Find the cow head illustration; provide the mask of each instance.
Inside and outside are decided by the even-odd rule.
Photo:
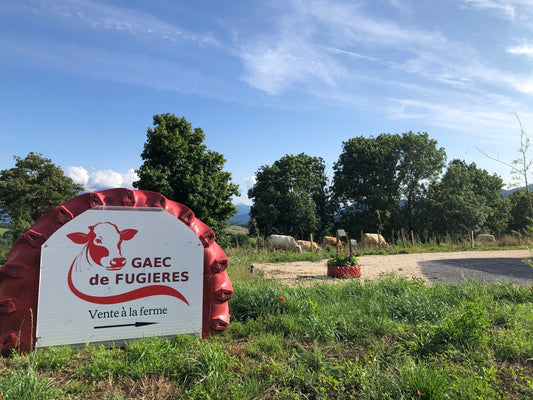
[[[88,264],[88,267],[97,265],[105,268],[110,271],[119,270],[126,264],[126,260],[121,251],[122,242],[132,239],[136,235],[138,231],[134,229],[125,229],[120,231],[117,226],[109,222],[102,222],[89,227],[89,233],[77,232],[66,235],[73,243],[85,245],[82,252],[78,258],[84,255],[85,260]]]

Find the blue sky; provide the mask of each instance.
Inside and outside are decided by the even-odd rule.
[[[306,0],[233,1],[71,0],[0,0],[0,170],[14,167],[13,155],[24,157],[31,151],[43,154],[89,191],[121,186],[129,188],[142,161],[140,157],[154,114],[169,113],[185,117],[193,126],[204,129],[207,147],[226,156],[225,168],[244,194],[234,202],[249,202],[246,197],[256,171],[288,154],[304,153],[324,158],[330,176],[346,139],[383,133],[426,132],[446,150],[449,159],[458,158],[472,162],[511,183],[510,168],[482,155],[476,148],[507,163],[519,156],[520,127],[514,113],[518,115],[527,134],[533,129],[533,0],[374,0],[330,1]]]

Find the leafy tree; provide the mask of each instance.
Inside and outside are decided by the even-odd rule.
[[[428,184],[436,180],[444,167],[445,166],[446,156],[444,148],[437,148],[437,144],[436,140],[429,139],[428,134],[424,132],[415,134],[411,131],[402,135],[400,146],[401,155],[398,167],[401,193],[405,201],[402,210],[409,230],[419,229],[423,227],[424,223],[419,217],[423,200],[426,198]]]
[[[507,226],[508,206],[501,192],[503,182],[501,178],[495,174],[491,175],[485,170],[477,168],[475,163],[467,164],[463,161],[455,159],[450,162],[446,172],[440,182],[430,185],[428,197],[430,202],[429,215],[433,223],[433,230],[442,234],[467,234],[472,231],[488,230],[495,233],[499,233]]]
[[[63,170],[52,163],[51,159],[43,158],[41,154],[31,152],[24,158],[15,156],[15,167],[0,171],[0,219],[11,219],[15,238],[25,232],[38,218],[51,209],[78,195],[84,188],[73,182],[71,178],[65,176]]]
[[[162,114],[153,116],[154,129],[148,127],[147,138],[141,157],[145,161],[137,172],[140,179],[132,184],[136,188],[158,192],[170,199],[185,205],[192,209],[197,218],[211,227],[217,235],[222,234],[227,225],[226,221],[236,214],[237,209],[232,203],[232,197],[239,194],[238,186],[231,182],[231,174],[222,170],[225,162],[223,155],[209,149],[204,145],[205,135],[201,128],[192,128],[191,124],[183,117],[179,118],[171,114]]]
[[[427,133],[415,133],[411,131],[400,135],[382,134],[376,137],[356,137],[343,143],[343,151],[334,167],[335,172],[332,191],[340,209],[341,223],[352,229],[356,228],[371,231],[388,231],[402,227],[410,229],[421,228],[421,212],[428,184],[437,178],[445,164],[446,156],[443,148],[437,148],[437,141],[429,139]],[[400,207],[401,200],[405,200],[402,207]]]
[[[516,190],[508,196],[510,204],[510,215],[508,227],[508,231],[523,232],[521,233],[531,234],[531,227],[533,219],[533,214],[530,207],[532,194],[523,190]]]
[[[340,209],[341,223],[350,230],[361,229],[368,231],[381,231],[391,229],[391,220],[397,217],[400,200],[400,184],[398,167],[401,160],[401,144],[400,135],[382,134],[376,137],[367,138],[362,136],[350,139],[343,143],[343,150],[334,166],[334,174],[332,190],[334,198]]]
[[[264,165],[256,172],[256,184],[249,190],[248,195],[254,202],[250,211],[250,217],[256,222],[258,230],[266,235],[273,233],[289,234],[301,238],[307,238],[310,233],[316,233],[323,230],[328,221],[325,167],[323,159],[302,154],[296,155],[286,155],[271,166]]]

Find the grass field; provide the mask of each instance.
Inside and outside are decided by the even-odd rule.
[[[347,280],[334,285],[322,282],[309,286],[288,287],[247,272],[252,263],[324,259],[333,253],[272,253],[241,249],[227,249],[234,295],[230,302],[231,322],[227,330],[207,340],[194,336],[180,335],[171,340],[148,338],[130,343],[122,348],[86,347],[80,350],[63,347],[36,350],[31,353],[0,358],[0,399],[325,399],[532,399],[533,392],[533,286],[498,283],[487,285],[476,283],[425,286],[421,280],[387,276],[378,281]],[[439,251],[465,250],[468,244],[439,247]],[[390,247],[387,252],[410,252],[418,249]]]
[[[422,281],[385,277],[381,281],[364,283],[353,279],[336,285],[321,283],[306,287],[286,287],[279,283],[260,279],[244,280],[236,270],[233,279],[234,295],[230,301],[231,323],[226,331],[207,340],[181,334],[172,340],[149,338],[130,343],[123,348],[86,347],[81,350],[60,347],[34,351],[26,356],[16,354],[0,359],[0,399],[329,399],[533,399],[533,287],[499,283],[486,286],[477,283],[425,286]],[[230,262],[237,270],[256,260],[271,256],[251,253],[239,262],[230,255]],[[294,257],[280,252],[276,257]]]

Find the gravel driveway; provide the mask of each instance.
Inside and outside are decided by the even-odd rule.
[[[404,277],[415,277],[422,278],[428,285],[447,282],[458,283],[471,279],[487,282],[501,280],[530,285],[533,283],[533,268],[523,262],[524,258],[531,256],[529,250],[503,250],[499,251],[474,251],[388,255],[370,255],[358,257],[360,262],[362,272],[361,279],[370,280],[377,279],[381,274],[392,273]],[[254,270],[263,273],[265,277],[277,279],[289,284],[319,279],[332,279],[327,277],[326,259],[319,262],[301,262],[266,264],[254,264]]]

